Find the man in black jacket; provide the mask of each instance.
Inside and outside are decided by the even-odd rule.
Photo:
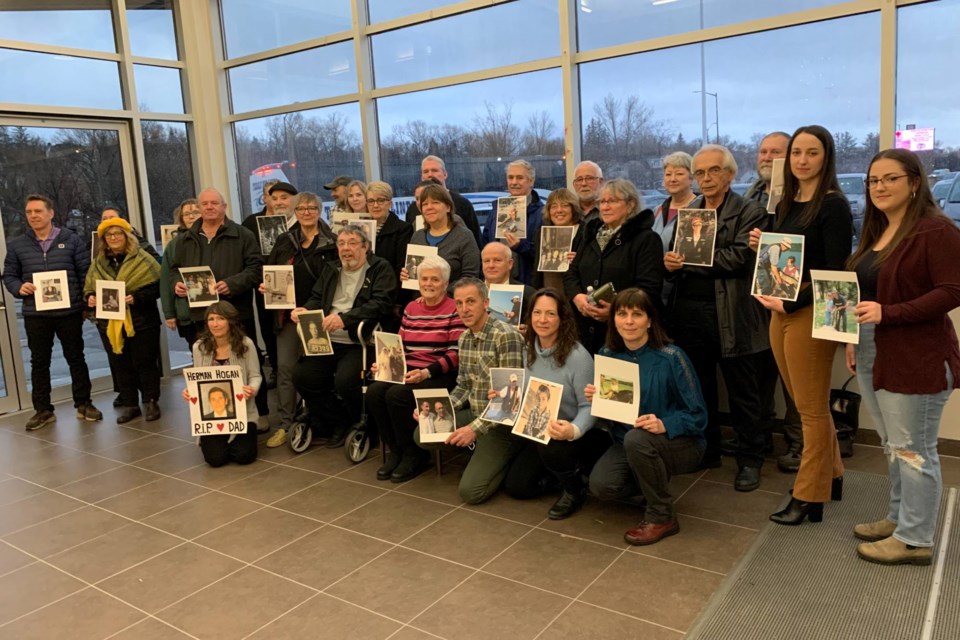
[[[202,217],[194,223],[192,227],[182,232],[169,267],[171,273],[178,277],[180,268],[204,266],[210,267],[216,280],[215,289],[219,297],[230,302],[235,306],[247,336],[254,340],[256,336],[256,328],[252,290],[260,284],[263,262],[258,241],[251,232],[226,217],[227,205],[221,193],[215,189],[209,188],[202,191],[197,198]],[[256,398],[258,411],[264,423],[261,427],[268,427],[267,416],[269,412],[266,395],[266,384],[261,386]],[[192,345],[197,334],[204,329],[204,307],[195,307],[190,309],[195,334],[189,341]],[[182,279],[172,278],[174,295],[181,297],[187,297],[187,288]]]
[[[349,225],[338,233],[336,244],[341,264],[326,263],[305,306],[295,309],[291,315],[294,322],[299,322],[299,314],[304,311],[321,309],[324,313],[322,330],[329,333],[334,353],[329,356],[301,358],[294,372],[294,385],[305,401],[310,415],[311,428],[330,435],[326,447],[334,448],[342,446],[349,429],[359,421],[362,401],[361,372],[365,367],[359,342],[368,339],[377,323],[387,320],[391,316],[397,288],[393,267],[385,260],[369,253],[369,242],[362,227]],[[364,323],[364,335],[357,335],[360,322]]]
[[[21,299],[25,330],[31,355],[32,398],[36,413],[26,422],[26,431],[32,431],[57,421],[51,399],[50,366],[55,335],[59,339],[70,370],[73,397],[77,417],[82,420],[97,421],[102,419],[102,413],[91,403],[91,383],[84,355],[84,343],[82,334],[83,282],[90,265],[90,248],[85,240],[68,229],[53,225],[54,211],[52,200],[42,195],[28,195],[25,205],[25,218],[30,228],[22,235],[11,239],[8,244],[3,273],[4,284],[13,296]],[[35,274],[42,272],[66,270],[67,282],[59,284],[68,288],[70,306],[65,309],[37,311],[34,294],[41,284],[34,281]]]
[[[475,211],[471,202],[455,191],[448,189],[454,204],[454,214],[459,215],[473,235],[479,247],[481,233],[479,223]],[[437,156],[429,155],[421,161],[421,180],[433,179],[438,181],[442,187],[447,188],[446,183],[448,176],[444,161]],[[416,228],[415,221],[420,212],[415,201],[406,210],[406,221]]]
[[[769,349],[769,314],[749,295],[756,255],[748,246],[749,234],[753,228],[767,229],[769,216],[757,202],[743,198],[730,188],[738,169],[730,150],[718,145],[706,145],[695,154],[693,160],[694,173],[703,195],[691,204],[690,208],[717,210],[717,222],[714,259],[712,267],[684,266],[684,256],[674,251],[664,254],[664,265],[675,285],[670,297],[671,328],[677,343],[688,355],[700,380],[709,415],[703,466],[720,467],[720,429],[718,419],[718,393],[716,371],[718,364],[724,377],[733,426],[737,434],[737,473],[734,486],[737,491],[752,491],[760,486],[760,471],[764,458],[764,439],[761,418],[759,377],[765,352]]]

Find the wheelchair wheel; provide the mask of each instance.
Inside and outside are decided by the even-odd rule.
[[[296,422],[291,425],[288,437],[288,443],[292,451],[296,453],[301,453],[307,450],[311,445],[313,438],[313,433],[309,426],[302,422]]]
[[[354,463],[359,463],[366,459],[371,447],[371,440],[365,430],[355,428],[349,432],[345,441],[344,452],[346,459]]]

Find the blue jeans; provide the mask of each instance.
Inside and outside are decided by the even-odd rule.
[[[934,538],[942,488],[941,472],[937,448],[937,439],[942,413],[953,386],[952,372],[944,362],[947,380],[945,390],[934,394],[902,394],[873,389],[873,367],[876,354],[875,325],[865,324],[860,326],[860,342],[857,348],[857,373],[863,403],[871,413],[886,453],[891,486],[888,519],[897,525],[893,537],[906,544],[921,547],[932,547]]]

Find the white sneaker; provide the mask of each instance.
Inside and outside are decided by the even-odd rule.
[[[274,433],[265,443],[267,447],[272,448],[278,447],[284,444],[287,440],[287,433],[285,429],[279,428]]]

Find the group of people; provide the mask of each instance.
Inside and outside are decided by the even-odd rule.
[[[428,468],[431,446],[473,449],[459,484],[460,499],[472,505],[488,499],[501,488],[518,499],[560,491],[547,516],[558,520],[577,513],[589,493],[601,500],[637,499],[643,517],[624,537],[632,545],[649,545],[680,531],[668,480],[674,475],[719,466],[723,452],[736,457],[735,490],[759,488],[779,379],[785,391],[787,452],[776,461],[781,469],[797,473],[789,503],[769,518],[786,526],[822,520],[826,501],[842,499],[843,465],[828,401],[836,342],[813,338],[812,269],[857,271],[862,300],[851,310],[861,328],[859,346],[847,345],[846,357],[886,449],[892,486],[887,517],[855,527],[860,557],[885,564],[931,562],[941,484],[935,439],[944,405],[960,374],[960,348],[947,312],[960,305],[960,273],[951,257],[960,247],[960,233],[935,205],[919,158],[906,150],[883,151],[869,163],[862,237],[854,253],[851,210],[837,183],[833,135],[819,125],[764,137],[758,153],[758,179],[743,197],[730,188],[739,169],[728,148],[707,144],[692,155],[674,152],[663,159],[663,185],[669,196],[655,211],[647,210],[635,185],[623,178],[604,179],[598,164],[586,160],[575,167],[572,190],[558,188],[543,202],[534,189],[535,169],[522,159],[506,166],[506,189],[527,202],[525,233],[495,238],[493,225],[475,229],[476,215],[465,198],[447,189],[443,160],[428,155],[405,221],[392,212],[392,187],[339,177],[327,185],[340,205],[376,221],[376,251],[363,226],[348,223],[335,234],[321,218],[321,198],[283,182],[266,185],[264,214],[295,218],[264,257],[247,220],[241,226],[227,218],[223,195],[209,188],[199,195],[200,220],[187,218],[191,200],[177,211],[182,230],[166,248],[161,266],[141,258],[131,232],[118,222],[100,224],[106,240],[101,268],[116,277],[157,268],[156,289],[127,285],[129,309],[139,309],[152,290],[162,298],[165,320],[192,344],[195,363],[238,364],[244,368],[248,415],[265,422],[267,388],[255,339],[254,308],[276,380],[278,419],[266,446],[281,446],[288,437],[299,395],[306,403],[309,427],[325,446],[338,448],[366,405],[368,428],[376,430],[387,452],[376,478],[404,483]],[[804,236],[803,268],[787,264],[798,290],[795,302],[752,291],[753,270],[763,231]],[[547,445],[511,434],[511,427],[482,414],[492,399],[504,414],[519,407],[518,389],[493,389],[493,368],[518,369],[562,388],[557,419],[546,416],[551,388],[538,389],[527,430],[551,437]],[[592,398],[612,392],[593,385],[596,354],[638,365],[640,412],[630,424],[591,416]],[[26,210],[32,233],[12,241],[3,278],[9,290],[26,301],[33,293],[27,265],[51,236],[33,199]],[[363,363],[361,347],[377,327],[401,335],[406,372],[400,384],[378,381],[361,391],[364,368],[394,367],[393,356]],[[677,212],[684,208],[715,210],[712,265],[695,256],[699,230],[691,221],[690,243],[676,241]],[[263,310],[262,265],[293,265],[295,306],[292,310]],[[573,227],[574,239],[564,273],[541,272],[539,238],[542,225]],[[248,462],[256,457],[256,432],[240,437],[201,437],[208,463]],[[183,304],[188,292],[177,269],[210,266],[220,301],[203,310]],[[521,285],[523,319],[513,327],[490,314],[489,286],[496,284]],[[329,335],[332,353],[321,357],[306,354],[295,330],[302,313],[323,310],[321,331]],[[766,212],[773,158],[786,157],[783,195],[772,215]],[[717,370],[724,376],[733,440],[721,439]],[[443,402],[417,404],[414,390],[447,389],[455,416],[448,416]],[[411,274],[403,265],[408,244],[437,247]],[[141,335],[135,323],[103,328],[112,345]],[[422,425],[453,427],[443,444],[419,442]],[[89,389],[74,380],[78,414],[90,412]],[[28,329],[42,322],[50,341],[62,324],[39,316]],[[37,413],[45,406],[34,366]],[[399,285],[413,278],[418,291],[404,292]]]

